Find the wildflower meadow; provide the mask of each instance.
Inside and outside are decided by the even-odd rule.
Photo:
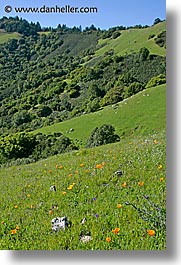
[[[128,142],[124,141],[117,143],[91,149],[84,149],[52,157],[46,160],[42,160],[34,164],[25,165],[2,169],[0,174],[1,190],[0,206],[1,208],[0,249],[45,250],[150,250],[162,250],[166,248],[166,179],[165,156],[165,134],[159,134],[144,138],[136,138]],[[51,226],[51,220],[58,216],[67,216],[69,223],[65,231],[53,232]],[[91,240],[80,240],[82,236]],[[51,190],[51,186],[56,188]],[[118,174],[121,170],[122,174]]]

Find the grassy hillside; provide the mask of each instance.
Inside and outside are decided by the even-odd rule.
[[[45,133],[66,130],[73,126],[75,129],[71,136],[84,140],[92,129],[103,122],[109,122],[115,125],[118,132],[126,131],[131,134],[116,144],[111,144],[95,148],[85,149],[51,157],[33,164],[17,166],[1,169],[0,176],[1,193],[0,198],[1,223],[0,228],[0,249],[51,250],[166,250],[166,173],[165,118],[165,85],[149,89],[120,104],[116,110],[110,106],[99,112],[91,114],[49,127],[42,129]],[[65,231],[53,232],[51,226],[51,220],[56,217],[67,216],[71,224]],[[82,236],[91,236],[91,240],[86,243],[81,241]],[[49,191],[52,185],[56,186],[56,191]],[[80,221],[86,217],[86,221],[83,225]],[[116,174],[117,170],[121,171],[123,175]],[[134,127],[139,126],[132,135]]]
[[[129,137],[133,134],[136,135],[147,135],[148,133],[152,133],[161,131],[165,127],[166,96],[166,88],[165,84],[160,86],[147,89],[128,99],[118,104],[112,106],[108,106],[97,112],[85,115],[68,120],[60,123],[56,123],[52,126],[44,127],[34,132],[39,132],[46,133],[61,132],[67,135],[74,140],[76,139],[84,145],[91,132],[95,127],[99,127],[103,124],[111,124],[116,127],[116,131],[120,136]],[[74,131],[69,132],[72,127]]]
[[[148,48],[151,54],[156,54],[161,56],[165,56],[166,55],[166,51],[164,48],[160,47],[155,43],[154,38],[149,39],[149,36],[154,34],[155,36],[162,32],[162,31],[166,30],[166,22],[162,22],[160,23],[147,28],[139,29],[130,29],[122,31],[121,32],[121,36],[115,39],[100,39],[97,47],[103,47],[101,48],[96,50],[95,56],[103,55],[103,54],[111,49],[114,49],[115,53],[119,55],[124,55],[127,53],[138,52],[140,48],[144,47]]]
[[[21,36],[20,35],[19,33],[8,33],[1,30],[0,31],[0,44],[4,43],[11,39],[17,39]]]

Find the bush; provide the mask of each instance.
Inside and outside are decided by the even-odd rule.
[[[143,90],[144,88],[144,87],[141,83],[137,82],[132,83],[129,87],[127,87],[125,88],[124,97],[125,98],[127,98]]]
[[[42,134],[40,133],[35,135],[31,135],[27,133],[19,133],[17,134],[9,135],[5,135],[0,137],[0,164],[10,163],[17,160],[24,163],[31,161],[36,161],[39,159],[44,158],[65,152],[78,149],[74,144],[73,144],[69,138],[60,133],[56,133],[49,135]]]
[[[166,47],[166,31],[162,31],[157,37],[155,40],[155,43],[161,47],[167,48]]]
[[[86,147],[89,147],[87,148],[103,145],[110,143],[113,143],[120,140],[120,137],[116,134],[115,133],[115,128],[111,125],[103,124],[100,128],[96,127],[92,132],[90,136],[87,141]]]
[[[151,80],[147,83],[146,88],[157,86],[163,84],[167,83],[166,82],[166,76],[163,74],[161,74],[157,76],[150,79]]]
[[[114,33],[113,31],[112,38],[115,39],[121,35],[122,34],[118,31],[115,31]]]
[[[124,87],[124,85],[119,85],[121,86],[111,88],[106,94],[102,100],[101,101],[101,106],[105,106],[107,105],[114,104],[122,100],[123,100]]]
[[[32,154],[34,148],[36,143],[35,138],[34,136],[31,136],[26,133],[17,133],[19,134],[6,135],[1,137],[0,140],[0,156],[5,158],[3,160],[3,161],[6,159],[11,159],[26,158],[30,155]]]
[[[36,159],[37,160],[42,158],[46,158],[49,156],[51,156],[66,152],[67,151],[73,150],[77,149],[75,145],[73,145],[70,139],[62,134],[63,133],[56,133],[48,135],[47,135],[40,133],[36,135],[36,146],[33,152],[32,157]]]

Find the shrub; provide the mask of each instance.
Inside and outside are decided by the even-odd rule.
[[[161,47],[167,48],[166,47],[166,31],[162,31],[157,37],[155,40],[155,43]]]
[[[111,125],[103,124],[100,128],[96,127],[92,132],[90,136],[87,141],[86,147],[93,147],[103,145],[110,143],[113,143],[120,140],[120,137],[116,134],[115,133],[115,128]]]
[[[112,38],[115,39],[121,35],[122,34],[118,31],[115,31],[114,33],[113,31]]]
[[[43,134],[39,133],[35,135],[31,135],[27,133],[17,133],[19,134],[4,135],[0,137],[0,164],[9,163],[13,161],[18,160],[23,163],[31,161],[36,161],[39,159],[58,154],[68,151],[75,150],[77,148],[68,137],[65,136],[61,133],[56,133],[48,135]]]
[[[20,126],[22,124],[31,122],[31,117],[29,113],[25,110],[21,110],[21,111],[15,113],[12,119],[12,121],[13,125],[17,127],[18,126]]]
[[[144,47],[140,49],[139,53],[140,61],[146,61],[149,55],[149,50],[146,48]]]
[[[147,83],[146,88],[157,86],[163,84],[167,83],[166,82],[166,76],[164,74],[160,74],[160,75],[154,77],[150,79],[151,80]]]
[[[26,133],[17,133],[19,134],[5,135],[0,138],[0,152],[2,157],[4,157],[4,159],[16,159],[25,157],[26,159],[29,155],[33,154],[32,153],[36,143],[35,138],[34,136],[31,136]]]
[[[132,83],[129,87],[127,87],[125,88],[124,97],[125,98],[127,98],[143,90],[144,88],[144,87],[141,83],[137,82]]]
[[[116,103],[122,100],[123,100],[124,85],[119,85],[121,86],[116,87],[118,86],[112,88],[109,90],[101,101],[101,106],[104,106]]]

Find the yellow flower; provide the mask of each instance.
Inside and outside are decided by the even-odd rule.
[[[17,209],[18,207],[18,205],[15,205],[14,208]]]
[[[126,183],[125,181],[121,186],[124,188],[125,188],[127,184]]]
[[[161,182],[164,180],[161,176],[160,181]]]
[[[17,225],[16,228],[16,230],[19,230],[20,228],[21,227]]]
[[[73,185],[71,185],[66,189],[71,190],[73,189]]]
[[[160,170],[164,167],[160,164],[159,166],[158,166],[159,171]]]
[[[29,194],[27,194],[27,196],[29,199],[31,195]]]
[[[75,174],[79,174],[78,169],[77,171],[76,169]]]
[[[6,222],[3,220],[2,219],[1,224],[4,224]]]
[[[117,206],[118,209],[122,208],[122,206],[123,205],[119,204]]]
[[[111,240],[111,238],[110,237],[106,237],[106,240],[109,244]]]
[[[147,230],[147,232],[150,236],[154,236],[155,234],[155,230]]]
[[[104,167],[103,166],[102,164],[97,164],[96,167],[96,169],[100,169]]]
[[[116,228],[113,230],[111,231],[115,234],[118,234],[120,230],[120,228]]]
[[[72,173],[70,173],[69,172],[68,177],[71,177],[72,175]]]
[[[154,144],[158,144],[158,141],[156,139],[152,142],[154,142]]]
[[[145,182],[142,181],[138,182],[139,187],[140,186],[143,186],[145,184],[143,183]]]
[[[68,193],[64,191],[64,192],[61,193],[64,195],[66,195]]]
[[[81,162],[80,167],[84,167],[85,165],[86,164],[82,163]]]
[[[11,234],[16,234],[17,230],[16,229],[12,229],[14,230],[11,230]]]
[[[59,167],[59,169],[63,169],[64,168],[61,164]]]

